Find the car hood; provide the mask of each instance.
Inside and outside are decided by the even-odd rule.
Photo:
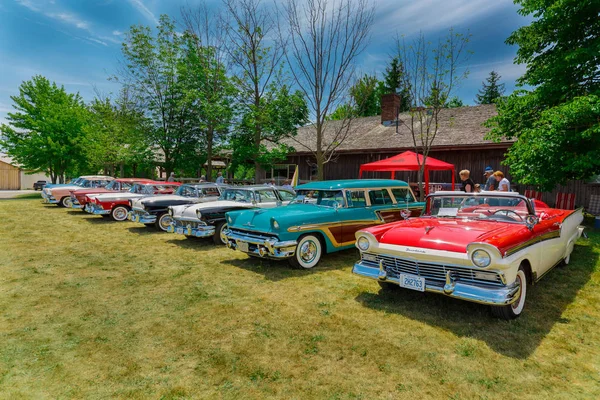
[[[230,227],[245,230],[278,233],[271,228],[271,220],[276,220],[280,226],[279,231],[286,231],[289,227],[309,224],[327,222],[332,222],[336,211],[332,208],[319,206],[311,204],[291,204],[291,205],[267,209],[244,210],[227,213],[234,220],[229,225]]]
[[[92,194],[108,193],[112,193],[115,191],[108,190],[104,188],[97,188],[93,189],[83,189],[71,190],[71,193],[76,196],[82,196]]]
[[[135,193],[125,192],[119,193],[108,193],[95,195],[91,195],[99,201],[103,202],[106,201],[112,201],[125,200],[134,199],[147,196],[147,195]]]
[[[60,192],[64,191],[66,192],[74,190],[82,189],[81,188],[80,186],[65,184],[66,185],[55,186],[48,188],[47,189],[51,192],[55,192],[53,191]]]
[[[517,241],[528,232],[527,226],[521,224],[498,221],[482,221],[434,218],[416,218],[377,227],[369,228],[365,230],[374,234],[380,244],[414,247],[455,252],[466,252],[467,245],[473,242],[486,242],[496,246],[500,245],[505,246],[507,241]]]
[[[221,200],[217,200],[215,201],[204,202],[200,203],[187,205],[180,205],[172,206],[173,214],[174,218],[187,218],[197,219],[196,211],[200,209],[200,212],[205,213],[211,210],[217,210],[247,208],[255,208],[254,204],[235,201]]]
[[[180,196],[181,195],[152,195],[154,196],[149,196],[142,198],[137,199],[132,202],[132,207],[137,208],[143,209],[145,205],[151,205],[157,201],[166,202],[172,202],[176,203],[182,201],[188,203],[192,202],[196,200],[196,198]]]

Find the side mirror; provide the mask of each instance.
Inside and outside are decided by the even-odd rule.
[[[525,220],[527,228],[530,230],[533,230],[533,227],[539,222],[539,218],[537,216],[533,215],[528,215]]]

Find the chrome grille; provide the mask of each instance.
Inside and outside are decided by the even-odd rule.
[[[380,261],[383,261],[383,266],[389,276],[396,278],[402,273],[417,275],[431,281],[440,282],[445,282],[446,273],[451,270],[455,278],[459,281],[468,281],[480,284],[497,285],[502,285],[502,280],[498,273],[490,271],[485,271],[454,265],[449,265],[419,261],[415,260],[379,254],[366,253],[362,253],[362,261],[365,263],[371,263],[379,266]]]
[[[195,221],[182,220],[180,219],[175,219],[173,222],[175,227],[178,227],[187,228],[188,224],[192,229],[196,229],[200,226],[206,226],[205,222]]]
[[[260,233],[236,229],[230,229],[231,232],[236,234],[245,236],[249,239],[255,240],[258,241],[263,241],[273,239],[278,239],[274,236],[272,236]]]

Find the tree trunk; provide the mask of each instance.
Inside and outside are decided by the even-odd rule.
[[[136,177],[137,171],[137,164],[135,163],[133,164],[132,165],[132,176],[135,177]]]
[[[323,134],[322,131],[323,125],[319,122],[317,122],[316,127],[317,140],[316,147],[316,151],[317,173],[317,180],[322,181],[324,178],[324,156],[322,148],[322,138]],[[316,120],[319,121],[319,115]]]
[[[207,131],[207,158],[206,177],[208,181],[212,181],[212,165],[213,145],[213,141],[214,133],[213,128],[214,127],[210,126]]]
[[[121,162],[120,164],[120,168],[119,177],[122,178],[124,177],[124,163]]]
[[[424,168],[424,164],[422,165],[421,165],[418,171],[418,179],[419,197],[419,201],[424,201],[424,197],[425,189],[423,185]]]

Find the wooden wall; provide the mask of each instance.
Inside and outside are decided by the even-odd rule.
[[[483,170],[489,165],[496,170],[501,169],[510,181],[510,171],[500,164],[504,157],[505,148],[486,150],[455,150],[433,151],[429,154],[433,157],[455,165],[456,169],[455,179],[459,181],[458,172],[463,169],[470,169],[472,179],[477,183],[484,183]],[[325,179],[343,179],[358,178],[361,164],[382,160],[398,154],[398,152],[366,152],[362,154],[341,154],[333,161],[325,165]],[[309,163],[310,159],[306,156],[289,156],[287,163],[299,165],[300,175],[300,180],[311,180],[311,167]],[[430,175],[430,182],[451,182],[451,171],[433,171]],[[394,178],[414,182],[417,178],[417,172],[399,171]],[[363,178],[390,178],[390,172],[367,172],[363,174]]]
[[[4,162],[0,161],[0,190],[20,190],[20,169]]]
[[[500,164],[504,159],[505,148],[495,148],[491,149],[460,149],[437,151],[431,151],[430,156],[455,165],[456,171],[455,181],[460,181],[458,174],[460,170],[467,169],[471,171],[471,177],[475,183],[485,183],[483,172],[486,167],[490,166],[495,170],[501,170],[512,183],[510,169]],[[345,179],[358,178],[360,166],[362,164],[380,160],[399,154],[399,150],[394,152],[367,152],[360,154],[340,154],[335,160],[325,165],[325,179]],[[560,192],[576,194],[575,202],[577,207],[588,207],[591,194],[600,194],[600,184],[589,184],[582,181],[573,181],[564,186],[558,186],[551,192],[544,193],[542,200],[551,206],[555,205],[556,194]],[[288,157],[286,163],[299,165],[300,181],[310,181],[313,169],[308,162],[315,162],[306,155],[295,155]],[[435,171],[430,173],[430,182],[451,183],[451,176],[449,171]],[[395,178],[409,182],[417,182],[417,172],[401,172],[396,173]],[[363,174],[363,178],[390,178],[390,172],[368,172]],[[525,189],[536,189],[525,185],[511,184],[513,189],[523,193]]]

